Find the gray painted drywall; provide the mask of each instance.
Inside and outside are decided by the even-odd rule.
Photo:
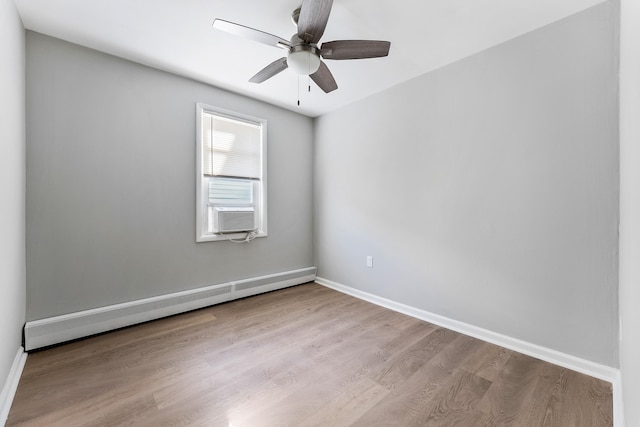
[[[620,286],[619,294],[621,323],[620,364],[622,377],[625,419],[627,426],[636,426],[640,425],[640,356],[640,309],[640,136],[640,55],[640,25],[640,3],[635,0],[621,0],[620,101]]]
[[[312,266],[312,120],[301,115],[164,72],[29,31],[26,38],[27,127],[27,321],[230,281]],[[268,120],[268,236],[245,244],[226,242],[195,243],[195,114],[197,101]]]
[[[25,98],[24,94],[25,86],[25,32],[13,2],[9,0],[0,0],[0,80],[0,142],[1,146],[0,163],[0,198],[2,205],[0,213],[0,385],[2,389],[13,362],[21,345],[21,332],[25,319]]]
[[[617,231],[618,209],[617,79],[617,14],[608,2],[432,72],[315,120],[315,251],[319,277],[479,327],[610,366],[617,366]],[[366,255],[374,256],[374,268],[366,268]]]

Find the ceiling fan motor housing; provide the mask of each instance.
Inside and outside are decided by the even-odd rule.
[[[298,25],[299,15],[300,17],[301,6],[300,6],[293,11],[291,17],[293,23],[296,27]]]

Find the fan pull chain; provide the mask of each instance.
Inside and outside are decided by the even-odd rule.
[[[309,94],[311,90],[310,80],[311,68],[311,63],[310,65],[311,60],[309,56],[308,59],[308,71],[307,75],[308,79],[308,90]]]
[[[300,106],[300,77],[298,74],[298,81],[297,88],[298,96],[297,105]]]

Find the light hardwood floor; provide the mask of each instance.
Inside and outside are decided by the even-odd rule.
[[[30,354],[9,415],[7,426],[114,426],[129,425],[162,426],[199,425],[229,427],[253,426],[576,426],[612,426],[612,392],[610,384],[350,297],[319,285],[310,283],[171,317]]]

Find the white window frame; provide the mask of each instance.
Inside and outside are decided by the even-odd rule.
[[[267,120],[201,103],[196,103],[196,110],[196,242],[224,241],[229,240],[245,240],[248,236],[252,239],[256,237],[264,237],[268,235],[267,228]],[[254,187],[254,200],[257,231],[250,234],[246,232],[218,234],[208,232],[207,222],[208,218],[207,209],[209,205],[208,190],[208,179],[203,172],[203,134],[202,117],[203,113],[208,113],[229,119],[241,121],[261,126],[261,177],[256,181],[260,183]]]

